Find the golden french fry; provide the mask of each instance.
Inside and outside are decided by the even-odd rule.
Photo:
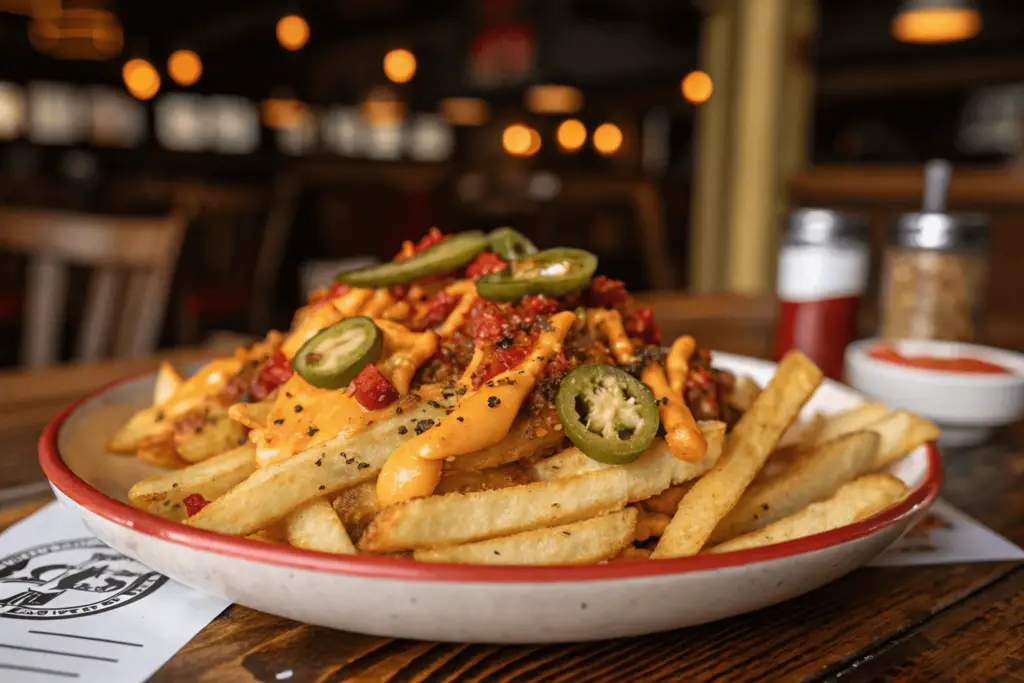
[[[626,472],[618,468],[608,468],[570,478],[495,490],[463,494],[456,493],[409,500],[386,508],[379,513],[360,539],[359,546],[362,551],[379,552],[462,544],[567,523],[621,509],[626,505],[628,492]]]
[[[632,546],[628,546],[617,556],[609,560],[612,562],[645,560],[649,559],[652,551],[645,548],[639,548]]]
[[[762,527],[794,513],[812,503],[830,497],[844,484],[871,471],[880,442],[879,435],[870,430],[850,434],[800,452],[783,472],[771,479],[753,484],[742,496],[736,506],[716,527],[710,538],[711,543],[720,543]]]
[[[863,476],[842,486],[833,497],[821,502],[813,503],[802,510],[751,533],[733,539],[710,549],[711,553],[721,553],[774,544],[823,532],[853,523],[866,518],[897,503],[907,495],[908,489],[902,481],[888,474],[876,473]]]
[[[196,493],[211,501],[218,498],[247,477],[256,469],[255,454],[255,447],[249,443],[227,452],[172,472],[159,474],[140,481],[131,487],[128,496],[130,503],[137,507],[143,507],[153,504],[163,505],[164,501],[179,502],[186,496]]]
[[[417,550],[413,557],[419,561],[501,565],[570,565],[595,563],[614,558],[631,544],[636,524],[637,512],[633,507],[582,521],[555,527],[535,530],[469,544]]]
[[[282,519],[290,512],[318,497],[331,495],[341,490],[375,478],[383,464],[394,450],[412,436],[412,429],[400,435],[397,428],[424,419],[438,419],[445,414],[444,408],[422,403],[405,410],[403,414],[385,419],[354,435],[339,437],[317,445],[281,461],[259,469],[230,491],[187,520],[187,525],[233,535],[247,535],[265,528]]]
[[[870,425],[866,428],[878,434],[881,440],[872,469],[876,470],[884,468],[898,460],[919,446],[938,438],[940,430],[933,422],[915,414],[900,410]]]
[[[108,443],[106,448],[109,452],[121,454],[131,454],[135,452],[141,440],[156,436],[167,430],[168,426],[164,422],[164,414],[159,406],[151,406],[135,413],[125,424],[121,426]]]
[[[289,514],[283,521],[286,541],[293,546],[302,549],[341,554],[355,554],[355,549],[339,517],[326,497],[321,497],[308,503]]]
[[[671,516],[665,514],[653,512],[641,508],[639,509],[634,538],[634,542],[641,543],[653,537],[660,537],[664,532],[671,520]]]
[[[558,450],[565,439],[556,415],[552,412],[540,419],[522,417],[515,420],[509,432],[503,440],[496,444],[449,460],[444,463],[445,472],[476,471],[500,466],[513,461],[545,456]]]
[[[376,480],[374,479],[343,490],[337,494],[332,503],[335,511],[345,527],[350,539],[356,541],[360,538],[379,510],[376,500]]]
[[[695,480],[691,480],[678,485],[670,487],[661,493],[646,500],[642,501],[643,507],[652,512],[656,512],[668,515],[670,517],[674,515],[682,499],[691,488]]]
[[[153,404],[158,405],[162,404],[168,400],[177,390],[183,382],[183,378],[172,365],[166,362],[162,362],[158,369],[155,381],[153,393]]]
[[[247,428],[254,429],[266,427],[268,420],[268,416],[276,400],[276,394],[271,394],[271,396],[259,402],[233,404],[228,409],[228,415],[230,419],[241,424]]]
[[[175,428],[174,445],[179,456],[185,461],[195,463],[234,449],[245,442],[245,432],[243,426],[228,417],[227,409],[215,405],[208,408],[201,424],[194,427],[188,426],[182,429]]]
[[[159,467],[171,469],[180,469],[190,464],[180,457],[175,446],[174,435],[168,431],[154,436],[147,437],[139,441],[136,447],[136,455],[142,462]]]
[[[520,462],[513,462],[502,466],[476,471],[461,471],[445,473],[434,493],[436,495],[442,495],[448,493],[468,493],[478,491],[491,490],[527,484],[533,481],[529,471]]]
[[[797,418],[801,409],[823,379],[822,371],[800,352],[790,352],[779,362],[775,375],[747,413],[738,422],[726,444],[724,453],[715,466],[702,478],[698,480],[684,497],[651,558],[663,558],[695,555],[700,551],[721,519],[732,509],[758,473],[781,436]]]
[[[697,478],[709,470],[719,460],[725,438],[725,422],[707,421],[698,424],[708,443],[708,448],[704,458],[697,462],[686,462],[675,457],[664,440],[659,439],[635,461],[621,466],[606,465],[589,458],[576,448],[570,448],[545,460],[534,463],[531,470],[538,481],[550,481],[608,468],[621,468],[627,475],[628,498],[630,502],[645,500],[659,494],[671,486]]]
[[[792,457],[798,450],[812,447],[864,429],[870,424],[884,417],[888,411],[883,403],[865,403],[833,415],[818,413],[813,416],[810,421],[795,424],[784,436],[772,457],[781,461]]]
[[[747,376],[736,376],[732,386],[726,395],[725,399],[728,404],[745,413],[750,407],[761,391],[761,387],[751,378]]]

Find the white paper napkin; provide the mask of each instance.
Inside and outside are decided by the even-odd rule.
[[[1024,551],[1020,548],[942,500],[938,500],[924,519],[872,563],[872,566],[913,566],[1024,560]]]
[[[0,682],[73,680],[82,683],[132,683],[145,680],[230,604],[176,583],[101,543],[70,513],[55,502],[0,535]]]

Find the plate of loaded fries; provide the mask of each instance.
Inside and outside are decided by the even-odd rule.
[[[908,410],[892,411],[823,376],[808,358],[793,352],[777,364],[707,350],[690,335],[663,341],[651,310],[639,307],[620,282],[597,275],[597,259],[585,250],[562,248],[541,251],[513,229],[443,235],[435,229],[386,263],[340,274],[332,286],[312,293],[288,329],[198,367],[172,368],[118,382],[67,408],[49,425],[40,442],[40,460],[58,499],[107,544],[188,586],[260,610],[311,624],[383,636],[466,642],[516,643],[577,641],[636,635],[698,624],[762,608],[813,590],[867,563],[895,541],[933,503],[942,482],[936,425]]]

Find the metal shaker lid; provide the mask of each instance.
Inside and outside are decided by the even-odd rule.
[[[793,245],[809,245],[822,246],[845,242],[867,242],[867,222],[863,218],[831,209],[817,208],[801,208],[790,212],[788,220],[787,243]]]
[[[893,242],[898,247],[922,249],[947,250],[970,250],[983,249],[988,243],[988,228],[985,216],[974,214],[954,214],[942,212],[904,213],[897,218]]]

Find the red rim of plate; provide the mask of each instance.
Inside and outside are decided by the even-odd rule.
[[[636,578],[719,569],[779,559],[822,550],[868,536],[902,521],[923,506],[930,506],[938,495],[942,482],[941,456],[935,442],[927,443],[928,470],[925,478],[900,504],[853,524],[818,534],[773,545],[733,552],[654,561],[627,561],[585,566],[499,566],[421,563],[411,559],[337,555],[297,549],[283,544],[269,544],[197,529],[161,518],[106,496],[77,476],[65,463],[58,449],[59,432],[70,415],[93,399],[120,385],[139,379],[147,372],[111,383],[67,407],[48,424],[39,441],[39,458],[42,469],[53,486],[83,508],[111,522],[138,532],[192,548],[250,561],[313,571],[383,579],[430,582],[441,581],[496,583],[585,581]]]

